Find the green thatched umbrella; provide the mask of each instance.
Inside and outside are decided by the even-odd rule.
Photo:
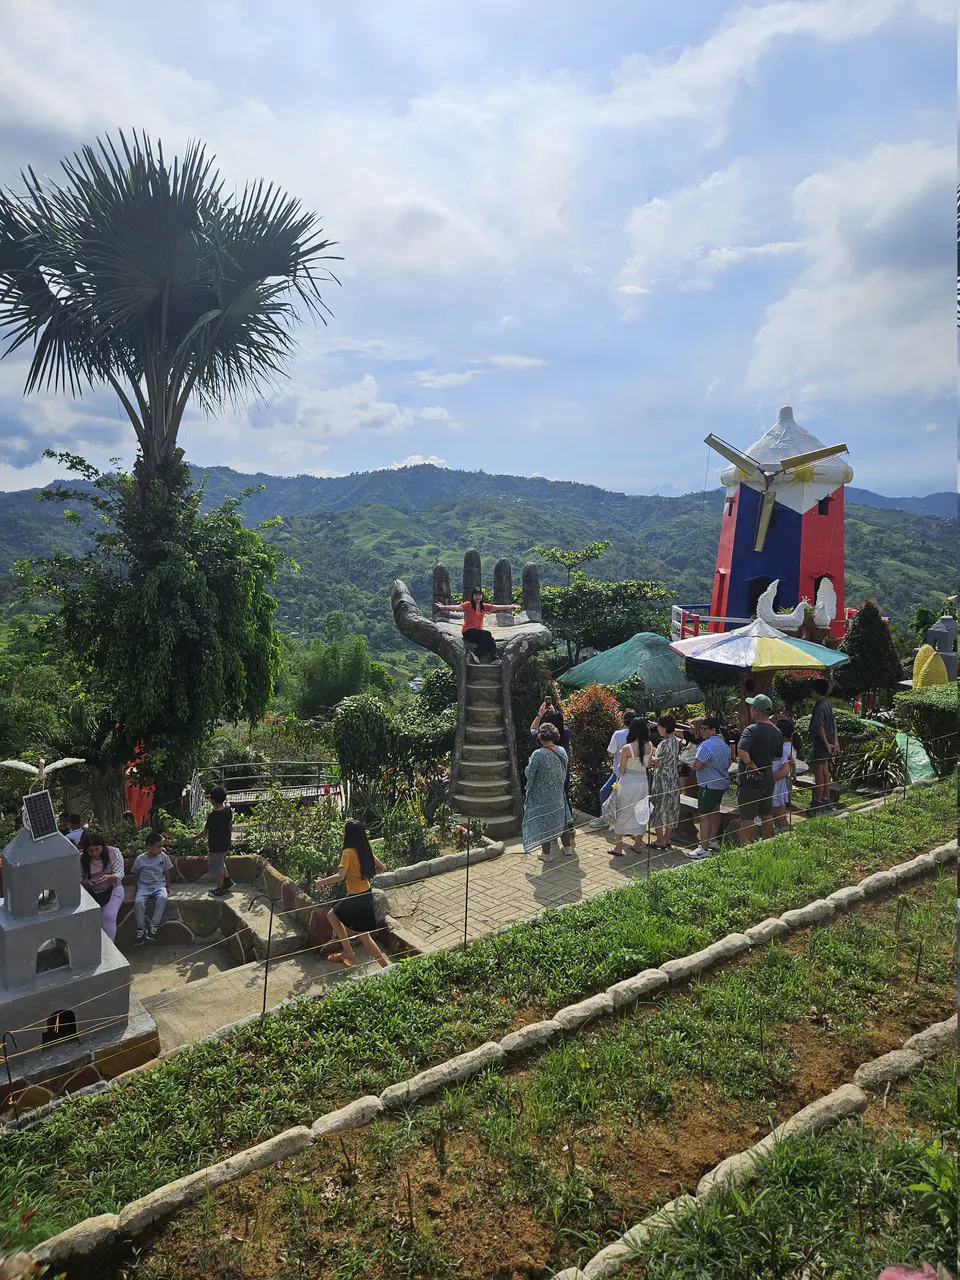
[[[703,694],[685,675],[683,661],[671,650],[669,641],[656,633],[640,632],[627,641],[577,665],[558,677],[558,683],[565,689],[583,688],[591,684],[615,685],[642,678],[648,707],[659,709],[680,706],[703,700]]]

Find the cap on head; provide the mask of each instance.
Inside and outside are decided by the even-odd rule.
[[[745,699],[746,703],[764,714],[771,714],[773,710],[773,704],[770,698],[764,694],[758,694]]]

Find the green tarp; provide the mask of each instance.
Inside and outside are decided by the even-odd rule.
[[[558,683],[564,688],[583,688],[591,684],[616,685],[642,677],[648,708],[657,709],[680,706],[703,700],[703,693],[685,677],[683,659],[671,649],[668,641],[658,634],[642,632],[634,635],[631,639],[580,664],[558,677]]]
[[[896,734],[897,745],[904,760],[909,783],[934,779],[936,775],[928,756],[920,741],[914,736],[898,730]],[[879,727],[889,729],[890,726],[874,720],[869,720],[866,722]]]

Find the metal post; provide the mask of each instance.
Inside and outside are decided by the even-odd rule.
[[[269,968],[271,956],[272,932],[274,916],[274,898],[269,894],[261,892],[248,899],[251,903],[265,897],[270,905],[270,915],[268,927],[268,937],[266,955],[264,965],[264,981],[261,1017],[265,1015],[267,1008],[267,1003]]]
[[[10,1098],[13,1108],[15,1116],[19,1119],[18,1101],[14,1100],[13,1083],[12,1075],[9,1066],[8,1058],[7,1039],[8,1035],[13,1042],[16,1051],[19,1052],[19,1047],[15,1036],[12,1031],[6,1030],[3,1034],[0,1044],[2,1048],[3,1059],[9,1086],[10,1086]]]
[[[467,943],[468,925],[469,883],[470,861],[469,832],[469,820],[468,822],[467,836],[466,865],[465,895],[464,910],[464,929],[463,944],[466,948]]]

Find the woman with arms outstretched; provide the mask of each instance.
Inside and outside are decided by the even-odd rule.
[[[479,661],[483,656],[492,663],[497,660],[496,645],[493,635],[484,629],[484,613],[489,612],[517,612],[521,606],[514,604],[495,605],[485,602],[481,588],[476,588],[471,592],[470,599],[458,604],[445,604],[437,601],[435,608],[443,610],[461,610],[464,615],[462,630],[464,641],[475,646],[477,651],[475,660]],[[472,656],[468,649],[468,659]]]

